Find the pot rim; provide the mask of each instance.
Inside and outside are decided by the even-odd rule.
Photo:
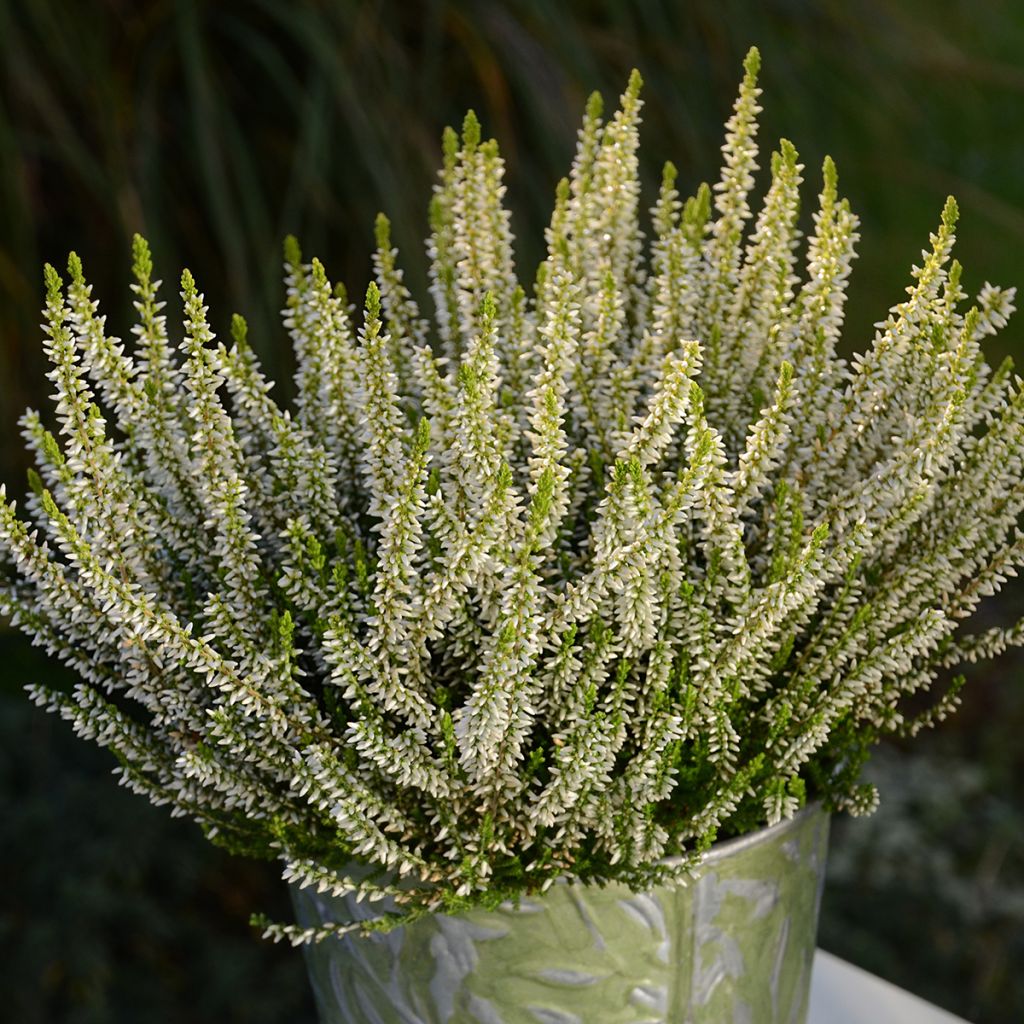
[[[807,804],[791,817],[785,818],[772,825],[725,840],[714,842],[696,864],[694,868],[702,868],[765,842],[769,842],[778,836],[796,828],[807,819],[825,813],[822,799],[817,799]],[[683,865],[688,859],[685,854],[661,859],[658,863],[670,867]]]

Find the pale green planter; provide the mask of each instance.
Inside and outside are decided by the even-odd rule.
[[[713,846],[692,883],[637,894],[624,887],[556,883],[545,894],[494,910],[424,918],[386,934],[331,939],[305,950],[322,1024],[803,1024],[806,1014],[828,833],[828,815],[813,806],[792,819],[757,833]],[[306,889],[292,891],[298,922],[304,926],[355,919],[350,903]]]

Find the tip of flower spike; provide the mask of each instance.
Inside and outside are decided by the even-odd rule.
[[[714,446],[714,439],[712,434],[708,431],[704,431],[699,436],[696,447],[693,463],[700,465],[710,457]]]
[[[761,56],[759,50],[756,46],[751,46],[745,57],[743,64],[744,70],[747,78],[751,85],[755,83],[761,68]]]
[[[826,192],[834,193],[837,187],[838,179],[837,169],[834,161],[831,156],[827,155],[823,159],[822,174]]]
[[[957,202],[954,196],[951,195],[947,197],[942,214],[942,222],[944,227],[951,231],[955,226],[959,216],[959,210]]]
[[[195,280],[190,270],[186,268],[182,271],[181,278],[181,289],[185,296],[190,296],[195,294],[196,290]]]
[[[662,187],[666,189],[673,188],[678,178],[678,170],[675,164],[671,161],[666,161],[663,166],[662,179]]]
[[[682,222],[688,229],[691,237],[702,234],[709,220],[712,203],[712,192],[710,186],[705,182],[700,185],[695,195],[685,201],[683,209]]]
[[[27,479],[30,490],[39,498],[45,489],[42,480],[37,471],[30,466],[27,470]]]
[[[421,417],[417,424],[416,432],[414,440],[414,450],[418,453],[425,452],[429,446],[430,434],[430,420],[426,417]]]
[[[589,95],[586,107],[586,115],[589,120],[597,120],[602,116],[604,107],[604,101],[600,92],[594,91]]]
[[[784,138],[780,140],[779,150],[784,164],[787,168],[792,169],[796,167],[798,160],[798,153],[795,146],[789,139]]]
[[[69,276],[74,284],[81,284],[84,280],[84,274],[82,262],[76,252],[71,251],[68,256],[67,267]]]
[[[488,326],[492,324],[497,314],[497,308],[493,292],[489,291],[485,293],[481,302],[480,309],[480,317],[483,324]]]
[[[612,484],[618,487],[624,486],[628,481],[630,477],[630,465],[631,457],[621,457],[616,460],[612,466],[610,475]]]
[[[537,481],[535,491],[530,505],[529,516],[531,526],[535,531],[539,530],[548,516],[555,488],[555,480],[553,470],[549,467],[542,471]]]
[[[462,393],[466,395],[471,395],[476,393],[476,386],[479,376],[477,370],[468,362],[462,362],[459,365],[455,375],[457,385]]]
[[[371,281],[367,289],[365,306],[366,316],[368,321],[376,321],[380,319],[381,303],[381,297],[378,287],[375,282]]]
[[[132,242],[133,274],[140,283],[148,281],[152,272],[152,260],[150,247],[147,241],[142,235],[135,233]]]
[[[463,122],[462,133],[462,142],[463,146],[468,152],[472,152],[478,146],[481,136],[481,128],[480,123],[473,109],[469,109],[466,114]]]
[[[294,621],[290,610],[286,609],[280,616],[278,620],[278,633],[282,642],[286,647],[291,645],[292,640],[294,633]]]
[[[301,250],[299,243],[295,235],[289,233],[285,238],[283,244],[283,255],[285,263],[290,267],[296,269],[300,267],[302,259]]]
[[[431,199],[428,206],[428,222],[432,231],[437,232],[444,226],[446,214],[445,213],[445,208],[440,196],[435,194]]]
[[[231,336],[235,343],[240,347],[245,345],[247,340],[247,323],[245,319],[242,315],[235,313],[232,317],[230,330]]]
[[[59,517],[60,513],[58,508],[49,490],[45,488],[39,497],[42,505],[47,514],[52,519]]]
[[[375,237],[376,243],[379,249],[384,250],[390,248],[390,230],[391,226],[390,221],[383,212],[379,212],[376,217],[375,222]]]
[[[314,287],[320,289],[328,286],[328,281],[325,268],[321,261],[317,257],[313,257],[311,264],[311,274]]]
[[[710,186],[707,182],[702,182],[698,188],[695,199],[696,199],[694,211],[695,218],[701,222],[706,221],[710,215],[712,203],[712,190]]]
[[[49,431],[44,431],[42,441],[42,447],[45,455],[50,462],[59,467],[64,465],[64,456],[54,435]]]
[[[643,79],[638,69],[634,68],[631,72],[629,78],[626,92],[628,97],[635,98],[639,95],[643,85]]]
[[[444,163],[446,168],[453,166],[455,161],[459,146],[458,136],[454,129],[450,126],[446,126],[443,132],[442,139],[442,149],[444,157]]]
[[[63,284],[63,281],[56,269],[49,263],[44,263],[44,282],[48,300],[60,301]]]
[[[964,318],[964,322],[963,333],[965,337],[969,338],[976,334],[980,315],[979,309],[975,306],[968,311]]]

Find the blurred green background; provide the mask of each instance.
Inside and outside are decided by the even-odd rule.
[[[92,3],[0,0],[0,466],[4,480],[25,479],[16,416],[47,401],[38,325],[41,263],[77,249],[117,334],[129,336],[129,236],[144,232],[169,283],[186,264],[196,273],[222,331],[235,309],[248,315],[255,345],[287,395],[291,361],[279,326],[281,237],[292,231],[356,292],[369,278],[373,215],[387,211],[412,284],[422,295],[426,204],[439,158],[439,133],[472,106],[503,147],[522,266],[536,261],[557,178],[567,170],[585,97],[595,87],[614,99],[634,65],[646,80],[642,157],[650,201],[662,161],[676,161],[684,189],[716,174],[722,131],[749,44],[763,50],[763,144],[790,137],[808,168],[810,197],[823,154],[831,153],[862,224],[861,256],[854,273],[846,344],[855,349],[870,341],[871,324],[898,300],[948,192],[956,193],[962,209],[959,248],[967,285],[1024,283],[1024,3],[907,0],[677,0],[380,2],[119,0]],[[314,1021],[299,953],[259,943],[245,925],[250,908],[287,916],[286,896],[272,867],[233,862],[203,843],[197,831],[115,786],[107,759],[25,702],[21,684],[64,678],[20,637],[0,631],[4,667],[0,689],[0,979],[7,1018],[25,1024],[183,1024]],[[973,672],[961,716],[907,750],[887,749],[872,767],[883,787],[883,808],[872,821],[837,823],[821,944],[977,1022],[1024,1020],[1023,659],[1009,656]],[[1024,614],[1024,598],[1014,591],[986,611],[993,622]],[[1024,334],[1014,325],[989,348],[993,360],[1019,348]]]

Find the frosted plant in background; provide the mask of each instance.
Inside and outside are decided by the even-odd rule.
[[[67,285],[47,266],[45,332],[56,405],[52,427],[30,410],[20,424],[37,463],[20,510],[4,495],[0,532],[10,572],[0,600],[9,618],[82,677],[72,694],[31,688],[33,698],[115,753],[123,783],[199,823],[211,839],[238,853],[281,859],[287,879],[371,900],[392,894],[408,915],[500,902],[565,875],[642,887],[685,873],[712,840],[791,816],[809,797],[862,813],[878,799],[858,773],[876,739],[933,724],[957,704],[959,677],[916,718],[903,709],[944,670],[1024,641],[1024,626],[965,635],[959,626],[1024,560],[1016,523],[1023,508],[1024,395],[1009,363],[990,371],[978,345],[1013,312],[1013,291],[986,286],[967,310],[952,250],[957,209],[950,199],[904,299],[878,326],[871,346],[848,362],[836,354],[858,226],[827,159],[810,238],[800,238],[799,199],[804,169],[791,142],[780,142],[760,209],[750,206],[757,167],[758,56],[753,50],[727,131],[721,180],[682,201],[669,164],[645,231],[637,172],[640,76],[635,74],[612,117],[590,99],[570,176],[559,184],[543,262],[531,281],[518,275],[497,144],[483,140],[475,116],[444,136],[444,165],[430,210],[432,320],[405,287],[385,217],[378,220],[374,278],[361,310],[288,240],[284,320],[297,354],[295,408],[279,407],[236,315],[227,341],[217,338],[192,275],[182,275],[183,331],[170,332],[145,241],[135,239],[135,343],[112,339],[74,255]],[[388,927],[394,918],[312,932],[266,923],[267,934],[302,941],[347,927]]]

